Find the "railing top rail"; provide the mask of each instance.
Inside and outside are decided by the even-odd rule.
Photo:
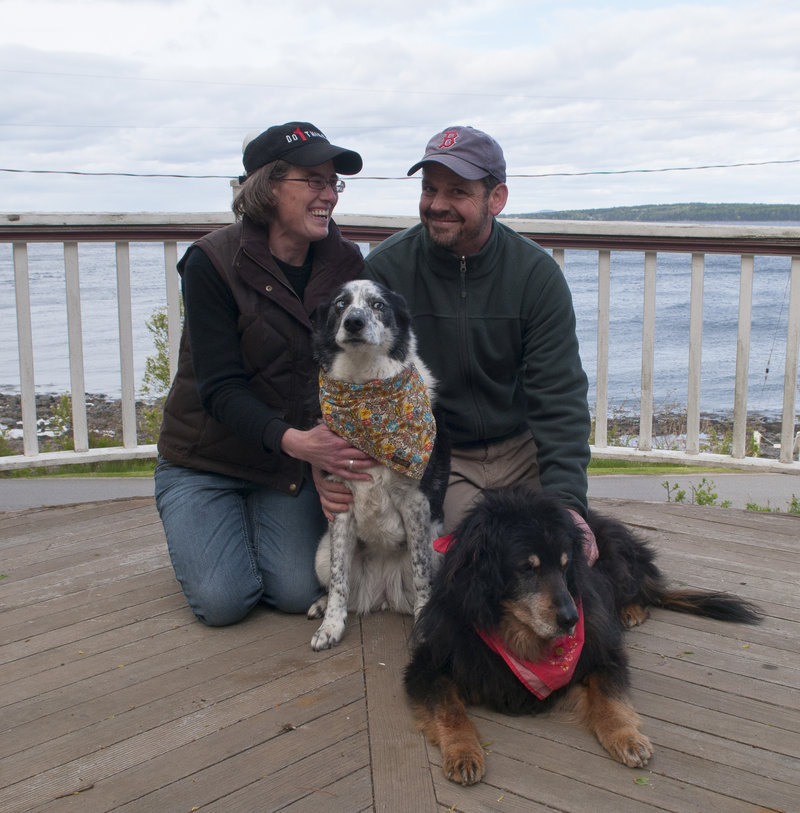
[[[502,222],[546,247],[648,251],[667,251],[748,254],[800,255],[800,226],[650,223],[613,221],[579,221],[545,220],[503,217]],[[233,222],[232,212],[215,213],[0,213],[0,242],[133,241],[194,240],[213,229]],[[358,241],[377,242],[397,231],[418,223],[418,218],[364,215],[338,214],[335,219],[347,237]]]

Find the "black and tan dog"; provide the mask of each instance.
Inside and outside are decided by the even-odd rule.
[[[620,523],[591,513],[588,521],[597,538],[599,558],[591,569],[582,554],[582,534],[557,498],[520,487],[487,492],[456,529],[434,581],[431,598],[416,622],[414,652],[405,673],[405,685],[420,727],[432,743],[441,747],[444,776],[466,785],[479,782],[485,771],[484,755],[475,727],[466,714],[466,704],[482,704],[504,713],[535,713],[557,707],[568,711],[592,732],[612,757],[630,767],[645,766],[653,751],[648,739],[639,729],[640,721],[628,697],[628,665],[622,639],[624,629],[643,622],[651,605],[728,621],[755,623],[761,618],[756,607],[728,593],[669,589],[654,561],[654,552]]]

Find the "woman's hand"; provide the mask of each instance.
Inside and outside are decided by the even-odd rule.
[[[281,450],[292,457],[303,460],[324,471],[344,479],[361,480],[370,480],[371,476],[365,473],[365,470],[379,464],[374,459],[354,447],[321,423],[309,430],[298,430],[290,427],[281,438]]]

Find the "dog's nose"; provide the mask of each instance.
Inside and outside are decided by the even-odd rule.
[[[560,602],[556,610],[556,619],[559,629],[566,631],[570,630],[578,623],[578,614],[577,609],[574,603],[571,599]]]
[[[354,311],[347,315],[343,323],[345,330],[349,333],[358,333],[362,331],[366,323],[364,316],[358,311]]]

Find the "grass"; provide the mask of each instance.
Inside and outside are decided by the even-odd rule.
[[[52,467],[38,467],[18,469],[0,473],[0,478],[65,477],[89,477],[93,476],[104,477],[152,477],[156,462],[155,459],[139,460],[110,461],[101,463],[64,465]]]
[[[640,475],[651,474],[655,475],[672,474],[693,474],[700,473],[729,472],[737,470],[726,468],[707,468],[675,464],[646,464],[633,461],[598,459],[592,460],[588,468],[588,475],[602,475],[621,474]]]
[[[23,469],[0,473],[0,477],[89,476],[114,476],[151,477],[155,466],[155,459],[143,460],[113,461],[84,465],[78,464],[53,467],[43,467]],[[593,460],[590,464],[588,470],[589,475],[624,474],[638,475],[643,474],[664,475],[724,471],[726,469],[699,469],[698,467],[673,464],[644,464],[631,461],[603,460]]]

